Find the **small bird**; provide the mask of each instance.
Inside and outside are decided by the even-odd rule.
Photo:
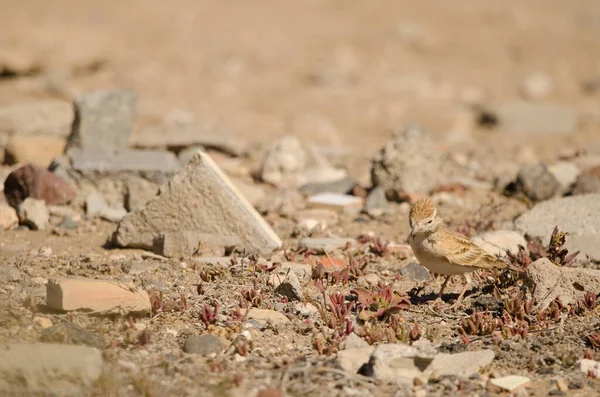
[[[409,215],[409,222],[411,229],[408,241],[412,248],[415,255],[419,262],[433,273],[441,274],[446,276],[436,302],[440,300],[451,275],[465,275],[466,284],[455,303],[454,308],[461,301],[471,282],[470,276],[466,273],[481,269],[505,268],[507,264],[487,253],[465,236],[446,227],[438,215],[434,202],[429,198],[422,198],[414,203],[411,207]]]

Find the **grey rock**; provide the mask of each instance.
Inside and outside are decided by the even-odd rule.
[[[488,120],[497,125],[499,129],[513,133],[539,134],[552,135],[567,134],[575,131],[578,125],[578,115],[573,109],[550,103],[537,103],[522,101],[516,101],[483,108],[480,120]]]
[[[599,250],[600,240],[600,194],[588,194],[554,199],[540,203],[516,219],[515,224],[516,230],[524,234],[541,238],[544,243],[548,244],[554,227],[558,226],[561,231],[568,233],[566,240],[566,248],[573,252],[573,242],[579,241],[578,247],[581,251],[579,258],[583,259],[587,254],[592,260],[600,260]]]
[[[93,191],[87,196],[86,201],[86,213],[89,218],[99,217],[105,210],[107,206],[107,202],[102,195],[95,191]]]
[[[84,150],[76,149],[70,149],[67,153],[71,161],[72,168],[77,171],[84,173],[112,173],[125,172],[148,173],[160,173],[168,175],[175,173],[180,170],[180,166],[176,156],[172,153],[167,151],[139,150],[123,150],[107,153],[90,150]]]
[[[572,195],[582,195],[592,193],[600,193],[600,179],[594,175],[582,174],[577,177],[577,178],[572,188]]]
[[[7,281],[11,282],[15,282],[20,280],[21,278],[21,273],[17,268],[11,267],[12,268],[3,269],[2,274]]]
[[[331,252],[339,249],[343,249],[348,244],[356,245],[356,240],[352,238],[343,238],[331,237],[329,238],[304,238],[299,241],[299,245],[306,248],[317,251],[319,253]]]
[[[56,396],[76,396],[87,395],[90,387],[101,375],[103,368],[102,354],[99,349],[84,346],[37,343],[35,344],[9,344],[0,349],[0,391],[4,395],[33,395]]]
[[[101,214],[101,218],[102,218],[111,222],[115,222],[115,223],[120,221],[127,215],[127,211],[122,207],[112,206],[110,207],[105,207],[102,213]]]
[[[531,199],[535,201],[545,200],[550,198],[559,190],[560,186],[553,174],[549,171],[546,165],[542,164],[527,164],[521,168],[517,177],[517,189],[522,191]]]
[[[580,173],[579,168],[575,164],[568,162],[559,162],[548,167],[548,171],[552,174],[558,183],[559,187],[558,191],[561,195],[566,193],[571,190],[573,185],[576,181]]]
[[[428,367],[436,355],[437,352],[429,342],[420,342],[412,345],[400,344],[382,344],[377,346],[369,361],[373,368],[373,376],[377,379],[386,382],[394,382],[398,385],[412,385],[415,378],[422,377],[424,372]]]
[[[124,217],[113,237],[113,241],[119,246],[152,249],[156,238],[167,233],[182,232],[197,233],[201,238],[198,242],[217,247],[223,246],[220,241],[228,245],[233,241],[239,241],[239,246],[248,250],[262,252],[271,251],[281,246],[281,240],[266,222],[246,200],[207,154],[199,152],[183,170],[162,186],[158,195],[143,207],[130,213]],[[181,252],[183,256],[188,252]]]
[[[450,376],[469,377],[479,372],[482,368],[491,364],[495,356],[494,350],[482,350],[480,351],[471,351],[455,354],[440,353],[436,355],[427,370],[428,373],[440,376]]]
[[[302,301],[303,297],[303,291],[298,279],[295,273],[290,271],[287,275],[285,279],[279,284],[275,290],[275,292],[281,295],[285,296],[291,301]]]
[[[541,258],[528,266],[525,272],[526,282],[532,287],[533,295],[539,308],[543,309],[547,307],[559,296],[564,305],[574,304],[579,300],[583,300],[586,291],[591,291],[596,293],[597,289],[600,284],[600,270],[571,267],[559,267],[546,258]]]
[[[377,216],[381,215],[390,209],[390,205],[387,200],[386,195],[386,189],[382,186],[376,186],[369,194],[365,203],[364,210],[367,213],[372,216]]]
[[[67,102],[54,100],[29,101],[31,102],[0,107],[0,136],[3,133],[11,134],[42,135],[49,135],[66,138],[70,133],[73,120],[73,110],[72,105]],[[5,147],[5,145],[0,145],[0,147]]]
[[[78,97],[74,102],[75,117],[71,134],[68,141],[68,148],[79,148],[88,151],[108,152],[109,151],[127,149],[135,118],[135,109],[137,101],[137,96],[134,92],[127,90],[118,90],[114,91],[99,91],[87,92]]]
[[[223,345],[219,338],[213,335],[209,334],[202,335],[192,335],[188,336],[184,344],[183,348],[184,352],[192,354],[198,354],[203,356],[207,356],[216,355],[223,351]]]
[[[370,345],[363,339],[355,333],[354,332],[349,335],[348,336],[345,341],[345,349],[353,349],[370,347]]]
[[[35,230],[43,230],[47,228],[49,224],[49,217],[50,217],[48,209],[44,201],[31,198],[27,198],[19,205],[18,214],[21,224],[25,225]]]
[[[78,222],[77,222],[70,217],[66,216],[68,217],[64,217],[62,221],[58,224],[58,227],[65,229],[74,230],[78,228]]]
[[[320,193],[337,193],[344,194],[349,193],[353,189],[357,182],[353,178],[345,177],[341,179],[323,183],[307,183],[300,187],[300,192],[308,196],[314,195]]]
[[[435,188],[440,180],[440,173],[442,161],[440,154],[427,134],[417,127],[410,127],[402,132],[396,133],[374,157],[371,166],[371,178],[373,186],[382,186],[386,189],[392,189],[399,192],[418,193],[428,193]]]
[[[416,262],[411,262],[402,268],[400,272],[404,279],[411,281],[415,281],[417,282],[429,280],[431,277],[431,275],[427,268]]]
[[[472,237],[472,241],[491,255],[496,256],[505,256],[509,252],[516,254],[519,250],[519,245],[527,248],[527,242],[522,234],[511,230],[498,230],[494,231],[486,232],[476,236]]]
[[[98,333],[89,331],[77,324],[68,321],[50,327],[43,330],[41,336],[41,341],[48,343],[70,344],[77,345],[85,345],[102,349],[105,347],[105,341],[103,336]]]

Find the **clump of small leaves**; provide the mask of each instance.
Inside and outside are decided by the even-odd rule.
[[[365,234],[361,234],[356,240],[361,244],[368,245],[368,251],[373,254],[380,257],[386,257],[390,255],[389,246],[389,242],[384,240],[379,237],[375,237]]]
[[[219,310],[219,303],[215,301],[213,304],[205,304],[200,308],[199,317],[202,322],[207,329],[211,325],[216,323]]]
[[[598,305],[598,296],[594,293],[590,291],[586,291],[586,292],[582,301],[578,301],[576,306],[574,310],[576,314],[581,315],[585,315],[594,312]]]
[[[390,286],[383,286],[376,293],[363,288],[356,288],[351,290],[350,293],[356,296],[357,301],[359,302],[360,318],[365,321],[374,317],[379,318],[383,318],[399,311],[409,308],[411,305],[409,298],[404,295],[400,295],[394,292]]]
[[[595,349],[600,349],[600,331],[589,334],[589,335],[586,336],[587,342]]]
[[[251,289],[247,290],[242,290],[241,292],[242,296],[246,301],[250,303],[251,306],[259,308],[262,304],[264,300],[264,296],[261,289],[257,287],[257,283],[255,279],[254,285]]]
[[[487,311],[481,312],[473,312],[470,317],[464,318],[461,321],[458,331],[460,334],[465,336],[470,335],[477,335],[479,336],[490,335],[496,331],[496,330],[501,328],[502,324],[501,320],[495,318],[491,313]]]

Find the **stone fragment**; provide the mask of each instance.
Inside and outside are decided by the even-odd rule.
[[[71,161],[72,168],[83,173],[110,173],[127,172],[150,173],[158,173],[168,175],[173,174],[180,170],[180,166],[174,154],[167,151],[137,150],[123,150],[106,153],[92,150],[93,149],[83,150],[75,148],[69,150],[67,153]]]
[[[45,317],[36,316],[35,318],[34,316],[33,322],[38,325],[44,330],[53,326],[52,322],[49,318]]]
[[[370,357],[374,350],[374,347],[368,346],[367,347],[357,348],[347,348],[347,349],[338,351],[336,361],[339,367],[343,370],[347,372],[353,373],[357,373],[362,366],[364,364],[368,362]]]
[[[49,281],[47,285],[47,305],[54,310],[71,311],[75,310],[97,312],[122,312],[126,313],[135,312],[150,312],[150,302],[148,294],[142,289],[135,287],[132,283],[104,280],[78,279],[59,279]]]
[[[19,205],[18,212],[18,216],[21,224],[23,224],[35,230],[45,230],[49,224],[49,212],[44,202],[44,201],[31,198],[27,198]]]
[[[4,204],[0,204],[0,230],[6,230],[11,229],[17,226],[19,222],[19,217],[18,219],[17,213],[14,208]]]
[[[223,344],[219,338],[213,335],[209,334],[202,335],[192,335],[188,336],[184,344],[183,349],[184,352],[192,354],[198,354],[204,356],[210,356],[220,354],[223,350]]]
[[[581,174],[577,178],[573,186],[572,191],[572,195],[582,195],[592,193],[600,193],[600,179],[593,175]]]
[[[571,252],[582,251],[577,259],[584,260],[586,255],[593,260],[600,260],[600,222],[600,194],[589,194],[585,195],[573,196],[555,199],[539,203],[516,219],[515,224],[516,230],[533,237],[540,237],[545,245],[549,243],[550,237],[555,226],[567,234],[565,247]]]
[[[6,132],[12,134],[35,135],[42,135],[66,138],[70,132],[73,119],[73,112],[72,105],[67,102],[54,100],[39,100],[2,107],[0,107],[0,133]]]
[[[528,377],[513,375],[503,377],[491,379],[490,383],[502,389],[512,393],[530,384],[532,382]]]
[[[488,365],[493,361],[495,354],[492,350],[483,350],[479,351],[471,351],[455,354],[438,353],[433,360],[427,370],[428,373],[438,376],[450,376],[469,377],[479,372],[479,370]]]
[[[420,264],[416,262],[411,262],[403,267],[400,272],[403,278],[410,281],[420,282],[430,280],[431,276],[430,272],[425,267]]]
[[[560,185],[552,173],[549,171],[547,166],[543,164],[525,164],[520,170],[516,182],[518,190],[522,191],[531,199],[535,201],[545,200],[550,198],[560,189]]]
[[[182,230],[159,234],[154,240],[152,249],[155,254],[161,255],[167,257],[188,257],[207,249],[210,250],[210,247],[218,247],[229,248],[241,245],[241,240],[236,237],[219,237],[214,235]]]
[[[370,215],[375,217],[380,216],[390,209],[390,205],[387,200],[386,195],[386,189],[382,186],[376,186],[369,194],[367,198],[365,203],[364,210]]]
[[[298,279],[295,273],[290,271],[281,283],[275,288],[275,292],[288,298],[289,301],[302,301],[303,297],[303,291]]]
[[[79,96],[74,102],[75,115],[71,133],[68,140],[68,148],[79,148],[88,151],[108,152],[116,150],[122,150],[128,148],[130,135],[132,131],[135,118],[135,108],[137,101],[137,96],[134,92],[127,90],[116,90],[114,91],[97,91],[87,92]]]
[[[321,193],[316,195],[315,195],[308,198],[307,204],[309,208],[320,208],[336,210],[337,211],[348,214],[358,214],[361,210],[363,206],[363,199],[359,197],[334,193]]]
[[[143,178],[136,177],[126,178],[125,208],[130,212],[143,207],[153,198],[157,195],[158,189],[158,185]]]
[[[544,73],[537,72],[530,75],[525,78],[520,87],[521,94],[524,98],[531,99],[539,99],[549,94],[554,88],[554,83],[551,77]]]
[[[582,359],[577,362],[577,368],[582,372],[594,378],[600,377],[600,362],[594,360],[586,359]]]
[[[558,193],[562,195],[567,193],[572,190],[573,185],[577,180],[580,173],[579,168],[574,164],[570,162],[566,162],[562,161],[554,164],[548,167],[548,171],[554,176],[559,185]]]
[[[281,246],[281,240],[264,220],[239,192],[208,155],[200,151],[182,171],[161,187],[158,195],[143,207],[130,213],[124,217],[113,237],[113,241],[119,246],[152,249],[156,238],[167,233],[182,232],[193,232],[206,237],[207,245],[222,246],[221,241],[227,246],[233,241],[239,240],[239,246],[250,251],[271,251]]]
[[[352,191],[357,182],[353,178],[347,177],[341,179],[329,182],[319,183],[309,183],[305,184],[300,187],[300,192],[308,196],[314,195],[322,193],[331,193],[346,194]]]
[[[383,186],[386,190],[391,189],[399,192],[427,194],[439,184],[440,172],[442,162],[441,155],[437,150],[427,134],[417,127],[410,127],[402,132],[396,133],[374,157],[371,166],[371,178],[373,186]]]
[[[31,163],[43,167],[48,167],[54,158],[61,155],[64,151],[66,144],[65,138],[50,136],[20,135],[16,134],[11,137],[5,149],[5,162],[9,164],[18,164]]]
[[[89,331],[77,324],[67,321],[63,322],[63,323],[48,327],[42,331],[41,338],[41,342],[78,345],[85,345],[102,349],[105,347],[105,341],[103,336],[98,333]]]
[[[290,323],[290,321],[284,314],[274,310],[253,308],[250,308],[246,317],[249,320],[255,320],[262,324],[260,325],[263,327],[268,324],[275,326],[281,326]]]
[[[121,221],[127,214],[127,210],[126,210],[122,207],[115,206],[111,206],[109,207],[105,207],[104,211],[102,212],[101,217],[102,218],[108,221],[116,223]]]
[[[493,231],[487,232],[472,237],[472,241],[491,255],[496,256],[506,256],[507,252],[515,254],[519,252],[519,246],[526,248],[527,246],[527,242],[522,234],[511,230],[497,230]]]
[[[49,205],[58,205],[67,203],[76,197],[76,191],[63,179],[49,171],[34,164],[27,164],[9,173],[4,183],[4,193],[8,202],[13,208],[17,208],[22,201],[29,197],[35,199],[42,200]]]
[[[578,125],[578,115],[573,109],[550,103],[537,103],[522,101],[516,101],[482,108],[480,119],[481,123],[495,125],[503,131],[514,133],[535,134],[554,135],[567,134],[575,131]]]
[[[583,300],[586,291],[590,291],[595,292],[600,284],[600,270],[574,267],[559,267],[546,258],[541,258],[534,262],[526,268],[525,274],[526,280],[532,287],[534,297],[539,308],[543,309],[547,307],[559,296],[564,306],[576,303],[579,300]]]
[[[95,348],[84,346],[39,343],[31,344],[15,344],[6,344],[0,351],[0,392],[4,395],[25,395],[68,396],[87,395],[91,386],[101,376],[103,369],[103,363],[102,352]]]
[[[399,385],[412,385],[415,378],[423,377],[423,372],[427,369],[437,353],[431,344],[426,342],[411,345],[401,344],[382,344],[377,346],[371,356],[369,362],[373,370],[373,376],[377,379],[386,382],[393,382]]]
[[[261,166],[260,173],[261,179],[266,182],[279,186],[288,187],[296,187],[301,186],[309,182],[316,183],[326,183],[342,179],[347,176],[344,170],[335,169],[321,156],[313,148],[305,146],[298,138],[291,136],[285,136],[271,143],[267,150]]]
[[[89,218],[94,218],[100,216],[104,211],[108,204],[107,203],[103,196],[96,191],[92,191],[87,195],[85,205],[86,213]]]
[[[346,338],[345,343],[345,349],[356,349],[361,348],[372,347],[365,340],[356,334],[356,333],[353,332]]]
[[[299,246],[304,247],[308,249],[314,250],[318,253],[332,252],[336,250],[345,248],[347,244],[356,245],[356,240],[352,238],[334,237],[327,238],[304,238],[299,240]]]

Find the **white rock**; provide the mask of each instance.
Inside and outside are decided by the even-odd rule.
[[[518,253],[520,245],[526,248],[527,246],[527,242],[524,237],[524,236],[517,232],[509,230],[497,230],[483,233],[472,238],[472,241],[491,255],[495,256],[498,255],[505,256],[509,252],[514,254]]]
[[[438,353],[431,363],[426,372],[439,376],[452,375],[456,376],[468,377],[479,372],[480,369],[488,365],[493,361],[495,354],[492,350],[483,350],[479,351],[471,351],[455,354]]]
[[[508,391],[512,393],[513,392],[531,383],[531,380],[528,378],[523,376],[511,375],[512,376],[507,376],[499,378],[491,379],[490,383],[496,386]]]
[[[582,359],[577,362],[577,366],[581,372],[585,373],[586,374],[591,375],[596,378],[600,376],[600,362],[594,360],[586,359]]]

